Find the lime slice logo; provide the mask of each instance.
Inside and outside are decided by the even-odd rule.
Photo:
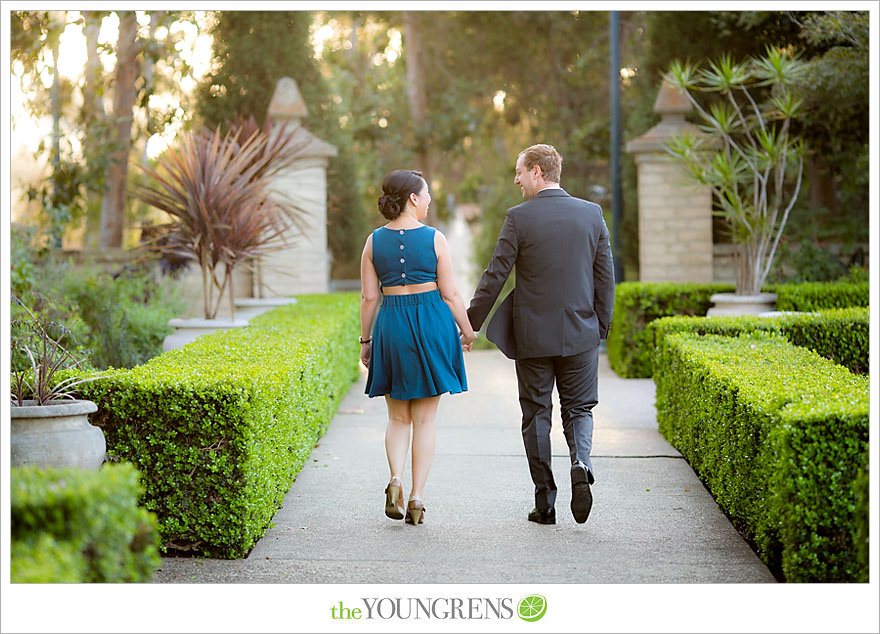
[[[545,597],[538,595],[530,595],[523,598],[518,605],[518,616],[523,620],[529,622],[534,622],[539,620],[545,615],[547,608],[547,603]]]

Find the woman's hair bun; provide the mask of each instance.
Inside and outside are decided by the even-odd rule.
[[[404,210],[411,194],[419,195],[426,184],[420,171],[413,170],[393,170],[383,179],[382,188],[383,195],[379,197],[378,202],[379,211],[389,220],[395,220]]]
[[[384,194],[378,198],[378,206],[379,210],[385,218],[393,219],[399,216],[402,210],[398,196]]]

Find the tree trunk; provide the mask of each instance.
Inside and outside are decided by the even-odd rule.
[[[84,31],[87,47],[87,60],[84,76],[82,121],[87,131],[106,119],[102,91],[103,80],[101,63],[98,54],[98,41],[102,18],[102,12],[94,11],[84,11],[83,15],[85,24]],[[100,228],[100,193],[90,192],[87,195],[86,224],[86,247],[91,248],[97,247]]]
[[[810,202],[817,207],[823,207],[831,212],[832,217],[836,216],[837,209],[836,190],[833,175],[831,175],[826,163],[821,156],[816,156],[807,160],[807,167],[809,175],[810,189]]]
[[[58,183],[60,163],[60,140],[61,136],[60,127],[61,109],[59,59],[59,45],[60,35],[64,28],[66,12],[62,11],[51,11],[51,26],[57,31],[52,38],[53,80],[50,92],[51,110],[53,125],[51,160],[53,174],[52,178],[53,184],[53,206],[58,204],[59,192],[60,188]],[[53,221],[51,224],[52,246],[57,249],[62,248],[62,237],[60,224]],[[49,212],[55,217],[56,210]]]
[[[358,30],[361,26],[361,20],[359,16],[356,15],[352,17],[351,26],[349,34],[349,40],[351,44],[348,54],[349,59],[353,66],[358,56]],[[359,76],[355,79],[361,79]]]
[[[128,161],[131,145],[131,136],[133,109],[137,94],[135,83],[138,73],[137,21],[135,11],[119,11],[120,21],[114,91],[113,114],[113,129],[111,137],[115,150],[111,157],[107,172],[105,192],[102,202],[99,242],[100,249],[122,247],[122,240],[127,189]]]
[[[144,166],[149,166],[149,161],[147,152],[148,142],[154,131],[150,128],[150,119],[149,96],[153,94],[154,88],[153,70],[154,66],[153,55],[147,54],[144,58],[144,90],[146,97],[143,101],[147,126],[146,134],[140,158],[141,162]],[[162,15],[164,11],[155,11],[150,14],[150,22],[148,42],[152,43]]]
[[[428,133],[426,125],[426,95],[423,69],[421,58],[419,12],[409,11],[403,11],[404,31],[404,40],[406,59],[407,91],[411,117],[413,121],[415,134],[415,147],[418,158],[418,165],[426,181],[430,186],[431,180],[428,139]]]
[[[106,115],[100,89],[101,83],[101,64],[98,54],[98,41],[102,18],[101,12],[95,11],[85,11],[83,16],[85,24],[83,29],[87,45],[87,61],[85,69],[85,79],[83,92],[84,100],[84,119],[86,124],[102,118]]]

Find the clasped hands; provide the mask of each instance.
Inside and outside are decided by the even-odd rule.
[[[460,336],[462,344],[462,350],[468,352],[472,350],[472,344],[476,341],[477,337],[477,333],[472,333],[469,335],[461,332]]]

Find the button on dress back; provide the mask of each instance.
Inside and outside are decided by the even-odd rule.
[[[433,245],[436,230],[432,227],[425,225],[412,229],[390,229],[382,227],[373,231],[373,263],[382,286],[396,286],[406,284],[417,284],[436,281],[437,258]]]
[[[397,295],[384,295],[373,328],[373,342],[365,391],[370,397],[386,395],[399,400],[433,397],[445,393],[457,393],[467,389],[466,375],[458,329],[450,309],[436,289],[425,292]],[[429,225],[407,230],[380,228],[373,232],[373,263],[382,286],[396,286],[437,281],[437,257],[434,247],[435,229]]]

